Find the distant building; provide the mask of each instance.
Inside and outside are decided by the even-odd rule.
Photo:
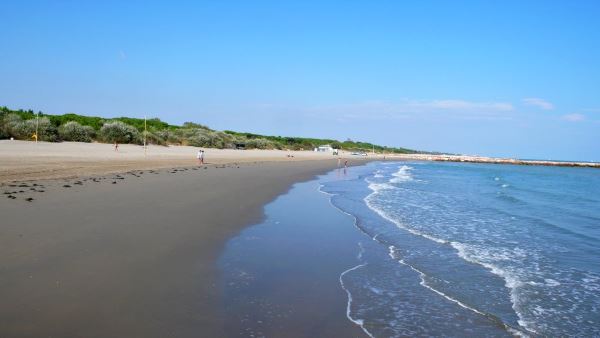
[[[331,147],[331,145],[322,145],[314,149],[314,151],[317,152],[328,152],[335,153],[337,150]]]

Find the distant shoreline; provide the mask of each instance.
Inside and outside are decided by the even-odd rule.
[[[479,156],[461,155],[440,155],[418,154],[395,154],[387,156],[394,159],[411,160],[438,161],[447,162],[462,162],[477,163],[500,164],[525,165],[546,166],[575,167],[581,167],[600,168],[600,163],[596,162],[561,161],[541,160],[529,160],[506,158],[499,158]]]
[[[201,147],[183,146],[163,146],[149,145],[145,153],[143,146],[128,144],[120,145],[118,153],[112,145],[101,143],[63,142],[59,143],[0,140],[0,183],[81,177],[126,172],[133,170],[141,170],[197,166],[196,152]],[[319,160],[335,160],[339,158],[341,163],[348,161],[350,166],[355,161],[390,160],[411,160],[526,165],[600,168],[600,163],[590,162],[527,160],[466,155],[358,153],[362,155],[352,155],[351,151],[341,150],[339,157],[327,152],[281,150],[245,150],[202,148],[206,150],[206,165],[218,165],[253,162],[293,162]]]

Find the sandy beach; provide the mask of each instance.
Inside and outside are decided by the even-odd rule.
[[[110,144],[86,143],[38,143],[18,141],[0,141],[0,298],[0,337],[158,337],[237,336],[240,330],[235,311],[246,309],[243,302],[238,303],[222,290],[218,262],[226,244],[249,226],[259,223],[265,215],[265,205],[287,191],[295,183],[309,180],[317,175],[327,173],[338,166],[338,159],[331,154],[302,151],[206,149],[206,165],[198,165],[195,155],[198,148],[175,146],[168,147],[150,146],[145,154],[142,146],[122,145],[117,153]],[[360,328],[345,317],[346,297],[338,282],[339,269],[347,266],[348,249],[355,250],[355,245],[339,245],[335,240],[322,248],[339,246],[337,252],[321,253],[334,260],[315,259],[323,266],[313,266],[310,261],[297,261],[293,265],[306,267],[260,282],[277,293],[269,296],[280,300],[293,299],[289,294],[302,294],[305,284],[296,282],[311,274],[322,283],[318,292],[309,292],[301,300],[288,304],[299,316],[285,322],[285,327],[271,327],[260,324],[263,331],[291,337],[306,337],[325,332],[341,336],[355,337],[364,335]],[[276,211],[282,201],[297,199],[292,205],[299,205],[304,197],[296,194],[270,206],[271,213],[278,211],[313,226],[312,234],[337,223],[336,237],[347,229],[336,214],[321,208],[318,203],[308,209],[320,216],[311,221],[303,209],[289,207]],[[387,155],[386,160],[449,161],[460,162],[472,159],[436,156]],[[384,158],[380,155],[358,156],[342,152],[341,163],[348,159],[350,167],[371,160]],[[297,231],[296,239],[312,232],[292,225],[287,232]],[[255,252],[244,256],[251,260],[241,266],[251,266]],[[238,299],[253,299],[253,293],[239,295]],[[472,160],[487,163],[488,158]]]
[[[197,164],[196,155],[199,148],[187,146],[161,146],[149,145],[145,153],[143,146],[127,144],[119,145],[119,152],[114,151],[113,144],[67,142],[57,143],[20,141],[0,140],[0,183],[18,180],[32,180],[77,177],[145,169],[150,169],[193,166]],[[206,164],[242,163],[257,162],[321,160],[334,158],[330,153],[319,153],[307,151],[261,150],[240,150],[203,148],[206,152]]]
[[[207,162],[224,164],[196,167],[193,148],[174,148],[177,152],[158,155],[154,146],[151,165],[169,167],[164,169],[138,169],[148,164],[137,146],[123,146],[117,155],[108,144],[52,144],[14,143],[18,147],[28,148],[15,155],[3,142],[1,146],[2,185],[0,241],[0,336],[7,337],[162,337],[223,336],[223,319],[219,312],[218,292],[215,279],[215,262],[226,240],[263,217],[263,205],[287,190],[292,183],[306,180],[337,167],[337,160],[324,154],[296,153],[291,159],[283,152],[223,151],[207,150]],[[106,150],[84,155],[71,149],[83,149],[89,147]],[[120,171],[120,174],[81,176],[108,171]],[[62,179],[29,181],[34,178],[54,177]],[[355,329],[349,322],[341,324],[353,333]],[[120,162],[110,156],[123,156],[127,158]],[[137,170],[123,173],[124,168]],[[175,168],[187,164],[187,168]]]
[[[102,143],[89,143],[67,142],[58,143],[0,140],[0,184],[15,181],[68,178],[141,170],[192,166],[197,165],[196,152],[201,148],[186,146],[161,146],[149,145],[145,152],[143,146],[126,144],[119,146],[119,152],[114,151],[113,145]],[[350,163],[367,159],[408,161],[412,160],[427,161],[460,162],[530,165],[591,167],[600,168],[600,163],[521,160],[506,158],[496,158],[480,156],[458,155],[410,154],[376,154],[368,153],[364,156],[358,156],[352,152],[342,150],[339,157],[343,160],[347,159]],[[206,164],[211,165],[263,162],[286,162],[333,159],[332,154],[307,151],[210,149],[206,148]]]
[[[176,338],[501,337],[600,337],[600,39],[600,1],[461,1],[278,1],[153,1],[149,3],[106,1],[33,1],[3,1],[0,96],[0,338]]]

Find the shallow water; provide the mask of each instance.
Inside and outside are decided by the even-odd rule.
[[[353,218],[332,207],[328,195],[319,191],[320,185],[318,181],[295,184],[289,193],[279,197],[265,208],[266,219],[262,223],[247,228],[236,237],[229,241],[219,262],[223,293],[223,305],[227,336],[258,337],[279,337],[358,336],[362,333],[361,329],[348,320],[346,315],[347,295],[338,283],[341,272],[356,264],[357,243],[363,238],[353,225]]]
[[[249,228],[230,242],[221,260],[228,320],[246,323],[235,330],[269,335],[272,325],[299,331],[298,320],[304,324],[320,320],[303,310],[317,304],[336,304],[330,311],[344,311],[343,315],[373,337],[418,336],[599,336],[600,329],[600,171],[594,169],[427,162],[386,162],[335,171],[312,182],[300,184],[266,207],[266,222]],[[294,313],[288,320],[268,319],[267,312],[274,316]],[[344,308],[337,303],[339,297],[344,297]],[[314,334],[323,335],[323,331],[315,328]],[[338,328],[330,327],[328,333],[335,333]]]
[[[462,336],[466,334],[486,336],[512,334],[555,336],[599,336],[600,329],[600,171],[592,169],[448,163],[376,163],[360,168],[356,181],[332,181],[324,184],[323,190],[333,194],[332,204],[357,216],[359,228],[374,240],[363,246],[362,267],[345,274],[345,284],[354,301],[351,316],[364,322],[365,329],[375,336],[426,335]]]

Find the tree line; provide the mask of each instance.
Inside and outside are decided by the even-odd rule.
[[[231,131],[217,131],[199,123],[187,122],[180,126],[172,125],[155,118],[145,120],[131,117],[103,118],[69,113],[60,115],[45,114],[41,112],[36,113],[31,110],[12,110],[6,107],[0,107],[0,139],[32,140],[35,133],[39,141],[58,142],[63,141],[86,142],[97,142],[143,144],[144,136],[149,144],[164,145],[183,145],[218,148],[234,148],[242,146],[246,149],[276,149],[309,150],[319,146],[328,144],[337,149],[368,152],[374,149],[379,152],[396,153],[418,153],[411,149],[392,147],[385,147],[369,143],[349,140],[341,141],[330,139],[325,139],[294,137],[271,136]]]

